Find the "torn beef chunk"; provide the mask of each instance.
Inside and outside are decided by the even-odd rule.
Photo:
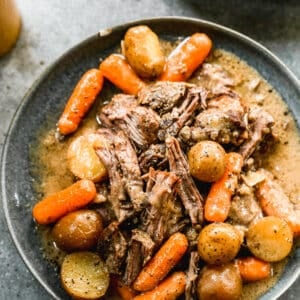
[[[227,144],[240,145],[248,137],[246,129],[247,125],[247,109],[241,104],[240,99],[237,94],[231,93],[229,94],[225,94],[213,99],[208,102],[208,108],[196,116],[194,125],[190,127],[184,127],[180,133],[180,138],[185,142],[192,144],[204,140],[212,140],[222,144]]]
[[[179,103],[186,94],[187,90],[188,84],[184,82],[176,82],[160,81],[146,87],[141,90],[138,95],[138,100],[139,104],[150,106],[154,110],[160,114],[158,115],[162,115],[166,113]]]
[[[182,219],[182,208],[179,202],[176,201],[175,192],[177,183],[179,178],[174,173],[161,171],[155,171],[154,169],[150,169],[146,191],[148,194],[148,200],[149,204],[141,218],[142,222],[141,229],[147,233],[155,243],[155,248],[159,247],[164,240],[169,237],[173,227]]]
[[[270,137],[275,141],[276,139],[273,133],[272,128],[274,124],[274,120],[272,116],[267,112],[261,108],[256,106],[251,108],[249,112],[249,139],[242,144],[240,150],[239,148],[239,152],[243,157],[245,162],[253,153],[257,150],[265,138]]]
[[[112,130],[104,128],[100,128],[97,132],[101,137],[102,143],[98,145],[95,149],[97,154],[105,166],[107,170],[110,184],[110,192],[108,198],[116,217],[119,222],[121,222],[132,215],[133,211],[133,206],[127,199],[124,183],[121,176],[121,172],[119,162],[116,156],[114,146],[114,138],[115,134]]]
[[[125,238],[120,230],[118,226],[120,224],[117,222],[112,222],[104,229],[98,241],[97,249],[100,255],[104,260],[109,269],[109,273],[113,274],[122,275],[122,267],[126,257],[127,251],[127,243]]]
[[[262,218],[263,214],[261,209],[256,199],[254,192],[254,188],[250,187],[243,183],[238,189],[236,195],[232,198],[231,207],[229,213],[229,217],[233,224],[240,225],[248,226],[252,222],[257,219]]]
[[[110,127],[114,125],[123,130],[127,134],[130,139],[134,141],[139,148],[146,148],[157,140],[157,134],[159,127],[160,119],[158,115],[150,108],[138,105],[137,99],[133,96],[124,94],[116,94],[109,103],[102,108],[99,117],[100,120],[104,126]]]
[[[131,242],[128,251],[126,261],[126,265],[124,274],[123,281],[126,285],[130,286],[136,278],[140,272],[142,268],[151,258],[154,250],[155,244],[147,233],[141,230],[137,229],[132,230]]]
[[[233,86],[234,88],[235,84],[235,83],[233,79],[225,70],[221,65],[217,64],[208,63],[204,63],[200,69],[200,70],[197,77],[199,81],[200,85],[207,89],[209,92],[208,97],[210,98],[215,96],[218,95],[230,92]]]
[[[195,184],[195,183],[189,172],[189,167],[186,159],[181,149],[178,141],[173,137],[169,137],[166,141],[167,153],[167,159],[168,157],[171,172],[174,172],[180,179],[180,180],[177,186],[177,190],[183,204],[190,217],[193,226],[200,224],[201,225],[203,221],[203,198]]]
[[[126,191],[129,196],[135,210],[140,211],[146,199],[146,195],[143,190],[143,181],[141,177],[141,172],[140,170],[136,153],[131,144],[129,140],[126,136],[123,131],[118,131],[114,137],[115,152],[117,157],[120,164],[123,175],[123,179],[124,185]]]
[[[189,88],[187,94],[179,107],[174,107],[172,111],[163,115],[161,118],[160,127],[161,128],[158,133],[158,137],[160,141],[164,141],[167,136],[177,136],[177,135],[182,127],[187,124],[188,125],[191,120],[193,115],[195,114],[198,109],[202,109],[206,108],[206,97],[207,93],[205,89],[195,86],[191,86],[193,87]]]
[[[161,143],[162,144],[153,144],[145,151],[140,154],[139,159],[138,157],[139,161],[140,168],[143,173],[145,173],[149,172],[150,167],[154,168],[155,169],[159,169],[164,167],[166,162],[167,162],[165,155],[166,149],[165,144]]]
[[[188,270],[186,274],[187,278],[187,283],[185,289],[185,300],[192,300],[197,298],[196,290],[197,288],[197,281],[199,274],[199,269],[200,271],[198,264],[200,260],[200,255],[199,257],[198,251],[193,251],[190,253],[190,257]]]

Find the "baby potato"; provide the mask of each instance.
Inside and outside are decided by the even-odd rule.
[[[98,299],[103,296],[106,292],[108,288],[109,284],[109,275],[108,268],[102,260],[97,254],[90,252],[76,252],[66,256],[63,261],[61,268],[61,281],[64,288],[68,294],[76,299],[84,299],[88,300],[93,299]]]
[[[225,170],[225,151],[221,145],[213,141],[201,141],[196,144],[192,147],[188,153],[188,161],[191,175],[197,179],[201,181],[208,182],[213,182],[218,180],[223,174]]]
[[[240,248],[242,242],[240,233],[238,232],[236,228],[229,224],[225,223],[211,223],[202,229],[199,235],[198,240],[198,251],[201,258],[209,264],[216,265],[223,264],[229,262],[235,258]]]
[[[250,251],[257,257],[265,261],[270,262],[274,262],[279,261],[286,257],[290,252],[292,248],[293,242],[293,234],[291,229],[286,221],[277,217],[269,216],[261,219],[251,224],[246,235],[246,239],[247,245]]]
[[[95,151],[93,146],[99,139],[96,134],[87,134],[89,135],[80,136],[75,139],[70,145],[67,153],[68,165],[71,172],[76,176],[82,179],[88,179],[93,181],[98,182],[106,178],[107,174],[107,170],[97,155]]]
[[[165,58],[161,49],[158,36],[147,26],[141,25],[139,26],[132,27],[126,32],[123,43],[123,48],[124,54],[127,60],[131,66],[139,76],[150,79],[154,78],[158,76],[162,73],[164,66],[165,62]]]
[[[219,300],[230,300],[239,299],[242,291],[242,282],[241,277],[238,270],[234,264],[231,263],[220,266],[206,266],[202,271],[197,285],[197,289],[198,299],[205,300],[212,300],[210,299]]]
[[[66,251],[83,250],[88,250],[92,248],[96,245],[98,238],[101,233],[103,229],[103,224],[101,216],[96,212],[92,210],[83,209],[68,214],[59,220],[55,225],[52,230],[52,235],[54,240],[58,247]]]

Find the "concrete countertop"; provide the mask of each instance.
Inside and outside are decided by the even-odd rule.
[[[23,25],[19,40],[15,48],[7,56],[0,58],[0,144],[1,150],[9,124],[16,109],[27,90],[43,71],[57,58],[72,46],[101,29],[113,26],[125,22],[143,18],[172,15],[196,17],[216,22],[234,29],[246,34],[260,42],[272,51],[300,78],[300,2],[296,0],[281,1],[277,0],[256,1],[220,0],[211,1],[207,0],[182,1],[178,0],[113,0],[105,1],[91,0],[87,1],[83,0],[62,1],[58,0],[37,0],[25,1],[17,0],[22,15]],[[51,299],[29,272],[17,252],[9,235],[3,214],[2,205],[0,205],[0,299]],[[300,294],[300,279],[280,298],[281,299],[300,299]]]

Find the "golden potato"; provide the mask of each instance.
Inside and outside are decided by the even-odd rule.
[[[277,217],[269,216],[261,219],[251,224],[246,235],[247,246],[252,253],[257,257],[265,261],[272,262],[280,261],[287,256],[290,252],[292,248],[293,240],[293,234],[288,224],[284,220]]]
[[[202,271],[198,282],[197,289],[198,299],[205,300],[212,300],[210,299],[219,300],[230,300],[239,299],[242,291],[242,282],[241,277],[238,270],[234,264],[230,263],[225,265],[219,266],[206,266]]]
[[[208,182],[213,182],[219,179],[223,174],[225,170],[225,151],[221,145],[213,141],[201,141],[196,144],[192,147],[188,153],[188,161],[191,175],[201,181]]]
[[[97,299],[103,296],[106,292],[108,288],[109,284],[109,275],[108,268],[102,260],[97,254],[90,252],[76,252],[71,254],[70,254],[65,257],[61,267],[61,281],[64,288],[68,294],[77,299],[84,299],[88,300],[93,299]]]
[[[98,182],[106,178],[107,174],[107,170],[97,155],[94,149],[94,144],[98,142],[99,139],[96,134],[89,134],[84,136],[80,136],[73,140],[68,149],[67,155],[69,170],[76,176],[82,179],[88,179],[93,181]]]
[[[242,242],[240,233],[238,232],[236,228],[229,224],[225,223],[211,223],[202,229],[199,235],[198,240],[198,251],[202,259],[208,263],[216,265],[223,264],[229,262],[235,258],[240,248]]]
[[[123,43],[123,48],[124,54],[127,60],[131,66],[139,76],[150,79],[154,78],[158,76],[162,73],[164,66],[165,62],[165,58],[161,49],[158,36],[147,26],[141,25],[139,26],[132,27],[126,32]]]
[[[82,250],[88,250],[95,246],[100,235],[103,229],[103,224],[101,216],[96,212],[92,210],[82,209],[68,214],[62,218],[57,222],[53,228],[52,233],[53,238],[59,248],[67,251]]]

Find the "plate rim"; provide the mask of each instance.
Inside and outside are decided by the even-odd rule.
[[[3,142],[1,157],[1,171],[0,175],[1,181],[1,190],[3,210],[10,236],[17,250],[18,254],[22,259],[26,267],[31,273],[37,282],[55,299],[59,299],[46,282],[43,281],[38,273],[31,264],[22,248],[22,247],[15,234],[9,213],[7,194],[5,183],[6,165],[5,163],[8,152],[8,146],[12,133],[23,107],[27,105],[32,94],[49,74],[67,57],[79,47],[83,47],[94,40],[105,36],[111,34],[116,31],[143,23],[169,22],[188,22],[197,24],[222,33],[239,40],[253,47],[258,51],[264,53],[282,72],[288,76],[288,79],[300,94],[300,81],[297,77],[278,56],[273,53],[265,46],[245,34],[226,26],[200,18],[177,16],[163,16],[161,17],[155,17],[138,19],[122,23],[100,30],[75,44],[60,55],[40,74],[26,92],[16,109],[12,117]],[[272,295],[273,299],[277,299],[281,295],[293,284],[300,274],[300,267],[294,273],[288,285],[279,291],[275,291]],[[260,299],[265,298],[263,294]]]

